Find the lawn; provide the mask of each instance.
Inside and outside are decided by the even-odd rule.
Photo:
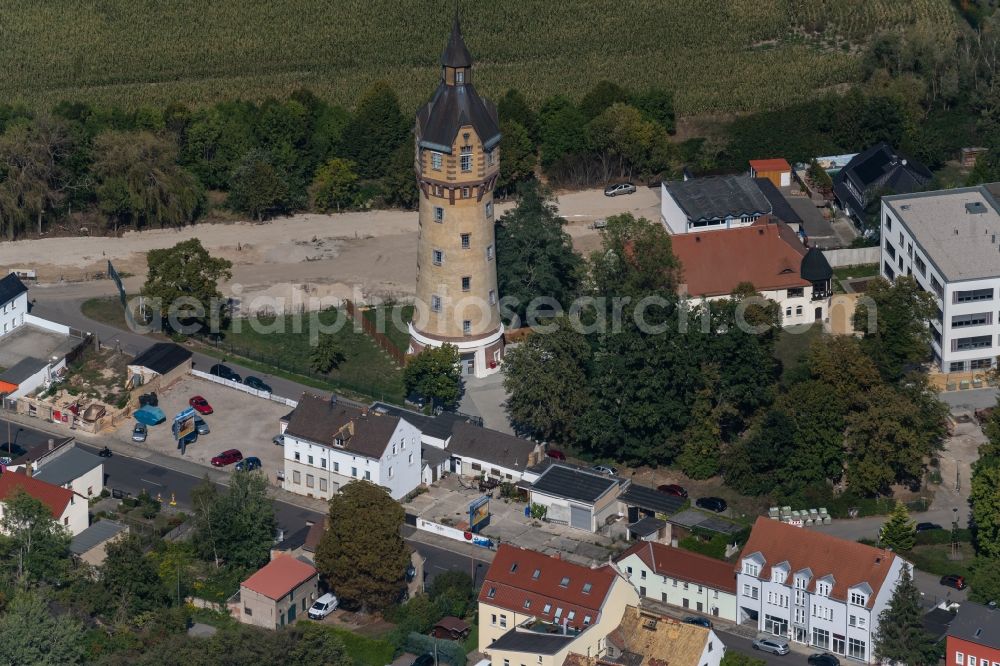
[[[318,0],[173,0],[169,2],[106,0],[95,2],[8,0],[4,5],[4,38],[0,43],[0,58],[18,65],[0,69],[0,90],[6,103],[48,106],[68,99],[133,108],[179,102],[197,106],[225,99],[281,96],[305,86],[326,98],[351,107],[360,93],[377,80],[389,81],[410,111],[426,100],[439,76],[438,58],[449,33],[452,3],[436,1],[346,0],[334,3]],[[494,98],[513,86],[535,100],[561,92],[576,99],[604,78],[637,89],[655,85],[674,91],[680,115],[776,108],[862,78],[861,53],[873,34],[886,30],[900,32],[921,23],[945,38],[956,31],[957,21],[949,0],[797,0],[754,1],[645,0],[623,3],[606,0],[514,0],[510,2],[465,2],[460,5],[467,43],[477,63],[476,82],[482,92]]]
[[[398,402],[403,400],[402,371],[369,337],[355,330],[352,322],[341,311],[330,309],[315,315],[321,325],[329,328],[345,358],[344,362],[327,374],[313,373],[310,368],[310,355],[313,347],[310,341],[311,316],[307,315],[297,326],[293,315],[252,320],[238,319],[233,321],[221,340],[215,347],[216,351],[243,357],[286,372],[311,378],[333,387],[342,388],[365,396]],[[337,321],[343,322],[338,328]]]
[[[878,264],[864,264],[860,265],[839,267],[833,269],[834,276],[839,280],[854,278],[873,277],[879,275],[879,268]]]
[[[393,305],[367,309],[363,311],[364,318],[377,326],[396,346],[400,351],[405,353],[409,345],[409,335],[408,328],[404,325],[412,321],[414,310],[413,305]]]
[[[974,560],[975,553],[971,544],[967,543],[960,543],[959,549],[965,559],[954,561],[947,558],[953,547],[949,544],[930,545],[914,547],[905,557],[912,562],[917,569],[939,576],[954,574],[968,577],[970,567]]]
[[[775,358],[782,364],[782,380],[786,378],[789,372],[796,368],[808,355],[812,343],[824,334],[821,325],[809,325],[783,328],[776,341],[774,351]]]
[[[126,322],[123,308],[119,299],[111,297],[90,298],[81,304],[81,311],[84,316],[95,321],[108,324],[124,330],[128,328]]]

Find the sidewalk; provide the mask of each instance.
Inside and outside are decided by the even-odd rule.
[[[497,551],[486,548],[438,536],[429,532],[417,529],[410,525],[403,525],[402,534],[405,540],[411,543],[419,543],[449,551],[478,560],[492,562]]]

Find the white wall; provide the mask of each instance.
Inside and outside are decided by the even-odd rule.
[[[27,313],[27,292],[21,294],[9,302],[0,306],[0,335],[5,335],[13,330],[22,324]]]
[[[104,487],[104,468],[102,463],[90,471],[63,486],[86,498],[94,497],[100,494]]]
[[[863,248],[846,248],[827,250],[821,250],[824,256],[832,268],[878,263],[880,259],[880,248],[876,247],[867,247]]]
[[[649,568],[637,554],[633,554],[619,562],[619,568],[628,575],[629,580],[641,596],[672,605],[698,611],[698,602],[702,604],[700,612],[734,622],[738,620],[737,614],[736,595],[709,587],[659,574]]]
[[[725,653],[725,646],[719,637],[713,630],[709,629],[707,642],[698,663],[702,666],[720,666],[723,657]]]
[[[773,301],[778,304],[781,316],[781,326],[787,327],[810,323],[817,321],[815,314],[816,307],[821,309],[821,316],[818,321],[822,322],[829,317],[830,297],[814,301],[812,299],[813,289],[811,285],[803,288],[802,296],[788,296],[788,289],[770,290],[759,292],[763,297]],[[729,294],[705,298],[704,301],[716,301],[730,298]],[[699,326],[701,321],[693,316],[688,324],[693,327]],[[690,305],[695,305],[702,299],[689,298]]]
[[[65,325],[54,322],[29,314],[25,314],[23,321],[23,323],[30,324],[40,328],[61,334],[66,336],[70,335],[70,327]]]
[[[34,374],[20,382],[17,389],[8,396],[8,399],[13,400],[30,394],[48,381],[51,370],[51,365],[46,365],[39,370]],[[63,368],[65,365],[65,358],[62,361]]]
[[[420,431],[407,421],[400,419],[390,443],[380,461],[379,468],[380,485],[388,487],[393,498],[399,500],[421,484],[421,468]]]
[[[682,234],[687,233],[687,216],[669,193],[666,183],[661,183],[661,219],[671,234]]]
[[[89,527],[88,503],[87,498],[78,495],[74,495],[58,522],[68,529],[73,536],[78,534]]]

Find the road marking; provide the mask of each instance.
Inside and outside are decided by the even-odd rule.
[[[140,482],[148,483],[149,484],[160,487],[163,487],[163,484],[162,484],[152,481],[146,479],[140,478]]]

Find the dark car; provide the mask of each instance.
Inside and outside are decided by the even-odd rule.
[[[236,449],[229,449],[210,459],[213,466],[220,467],[241,461],[243,458],[242,453]]]
[[[938,530],[943,529],[941,525],[934,523],[926,522],[916,523],[915,529],[917,532],[924,531]]]
[[[271,393],[272,391],[271,387],[260,379],[253,376],[249,376],[244,379],[243,384],[256,390]]]
[[[727,503],[724,499],[716,497],[703,497],[696,500],[696,506],[705,509],[715,512],[720,513],[724,512],[727,508]]]
[[[562,461],[566,461],[566,456],[562,451],[555,449],[549,449],[546,451],[546,455],[551,458]]]
[[[260,459],[254,456],[250,456],[237,462],[234,468],[239,471],[251,471],[262,468],[262,465]]]
[[[682,486],[675,484],[668,484],[664,485],[657,486],[658,491],[665,494],[684,498],[688,498],[688,492]]]
[[[696,616],[689,616],[684,618],[683,622],[690,624],[696,625],[711,629],[713,626],[711,621],[705,618]]]
[[[607,186],[604,191],[605,196],[614,197],[614,196],[632,194],[637,191],[635,185],[629,182],[624,183],[612,184]]]
[[[412,662],[411,666],[435,666],[434,656],[430,654],[426,653],[417,658],[414,662]]]
[[[189,405],[200,414],[207,415],[213,414],[214,410],[205,398],[199,395],[196,395],[189,399]]]
[[[951,587],[957,590],[962,590],[966,588],[967,584],[963,576],[951,574],[949,575],[942,576],[940,580],[940,584],[946,586]]]
[[[837,657],[829,653],[814,653],[808,657],[808,664],[811,666],[839,666],[839,661]]]
[[[240,375],[232,371],[229,367],[222,364],[217,364],[212,366],[209,372],[210,374],[221,378],[239,383],[242,380]]]

